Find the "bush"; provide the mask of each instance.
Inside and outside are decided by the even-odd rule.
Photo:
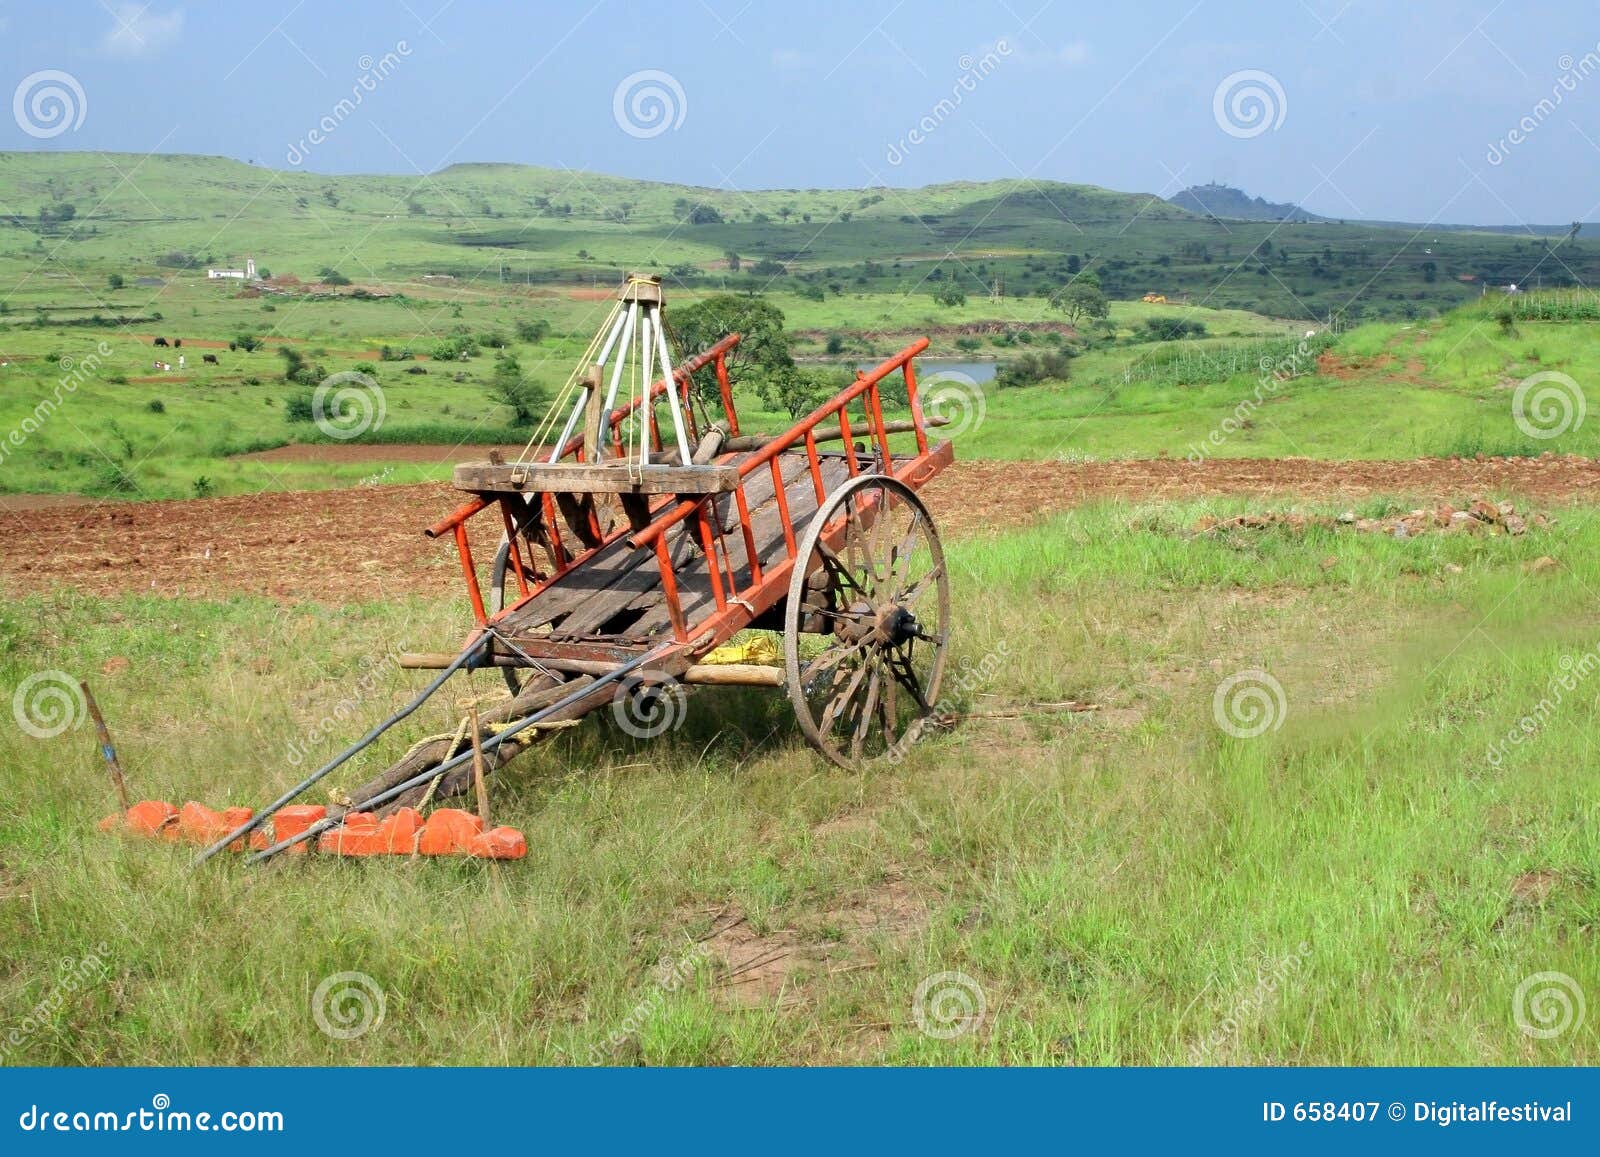
[[[838,355],[843,353],[845,348],[845,343],[843,338],[839,335],[835,334],[828,337],[825,348],[828,355]]]
[[[314,404],[313,395],[309,390],[291,396],[285,403],[285,418],[291,422],[310,422],[314,420]]]
[[[147,404],[147,408],[150,412],[159,414],[165,413],[166,409],[164,402],[160,399],[151,399]]]
[[[1180,317],[1158,317],[1146,319],[1140,326],[1145,340],[1158,341],[1168,341],[1181,340],[1192,337],[1202,337],[1207,333],[1205,324],[1199,321]]]
[[[1071,354],[1065,351],[1054,350],[1042,352],[1030,352],[1006,363],[997,376],[996,383],[999,388],[1014,388],[1035,385],[1041,382],[1052,380],[1065,381],[1069,377]]]
[[[539,343],[548,335],[550,327],[548,322],[543,319],[524,319],[515,323],[515,332],[518,340],[528,343]]]

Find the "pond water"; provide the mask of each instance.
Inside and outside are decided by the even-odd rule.
[[[990,360],[965,360],[941,358],[919,357],[915,362],[919,383],[940,374],[961,375],[979,384],[993,380],[997,373],[997,362]],[[872,370],[879,362],[861,363],[858,368],[863,371]]]

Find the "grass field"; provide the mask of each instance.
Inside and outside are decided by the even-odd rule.
[[[15,1063],[1263,1063],[1597,1063],[1595,1020],[1545,1041],[1519,1032],[1512,1007],[1519,983],[1538,972],[1599,976],[1594,773],[1600,532],[1591,509],[1558,510],[1553,528],[1517,539],[1435,535],[1407,541],[1331,530],[1192,533],[1199,516],[1242,509],[1223,503],[1091,506],[1027,532],[954,543],[957,618],[966,710],[1077,699],[1099,710],[969,719],[894,765],[855,775],[827,767],[803,746],[777,694],[697,692],[681,728],[645,747],[601,719],[539,749],[496,786],[498,818],[526,830],[531,854],[522,864],[296,862],[261,872],[230,863],[191,873],[182,850],[95,834],[111,800],[88,727],[45,740],[0,730],[6,790],[0,809],[0,1001],[12,1026],[44,1008],[7,1059]],[[383,662],[391,649],[440,645],[460,632],[460,608],[426,601],[348,606],[85,598],[63,592],[7,605],[0,623],[0,681],[9,687],[40,668],[92,675],[117,658],[127,669],[95,679],[140,796],[254,803],[297,776],[286,755],[297,744],[310,760],[335,748],[305,737],[342,697],[358,700],[351,734],[420,682]],[[363,972],[383,990],[383,1023],[349,1042],[320,1033],[309,1009],[321,978]],[[950,1040],[920,1032],[913,1006],[925,978],[958,971],[981,989],[985,1016]],[[93,978],[61,994],[61,969],[93,956]],[[1213,700],[1238,672],[1265,700]],[[437,707],[416,729],[449,729],[460,701]]]
[[[1594,506],[1563,506],[1519,536],[1369,534],[1341,525],[1199,531],[1201,518],[1267,510],[1386,516],[1420,503],[1527,495],[1406,492],[1338,503],[1297,463],[1295,496],[1110,502],[1107,493],[1266,493],[1273,463],[1248,463],[1246,485],[1205,491],[1163,468],[1202,458],[1343,460],[1600,454],[1586,393],[1600,377],[1600,307],[1587,289],[1480,298],[1484,283],[1593,281],[1592,241],[1344,223],[1212,222],[1147,196],[1020,181],[907,190],[713,191],[511,166],[460,166],[421,180],[280,173],[213,158],[0,153],[0,495],[170,499],[437,480],[490,444],[519,446],[531,429],[490,395],[501,348],[540,386],[563,382],[629,268],[663,269],[672,310],[720,291],[761,290],[780,310],[803,365],[853,367],[928,335],[933,354],[1017,368],[1040,352],[1072,355],[1035,385],[949,383],[923,367],[923,400],[952,418],[958,460],[991,459],[948,498],[957,663],[947,686],[959,719],[896,762],[845,773],[806,748],[781,694],[702,688],[666,736],[642,744],[602,713],[527,754],[493,785],[497,819],[527,833],[529,858],[513,865],[433,860],[218,862],[191,872],[186,849],[96,833],[114,803],[89,724],[39,738],[32,677],[92,679],[139,797],[258,806],[410,697],[425,681],[394,655],[458,646],[469,615],[398,547],[316,508],[314,527],[262,513],[226,559],[180,529],[247,502],[29,511],[12,519],[10,600],[0,603],[0,682],[19,725],[0,727],[0,1053],[7,1064],[461,1063],[1600,1064],[1600,820],[1593,790],[1600,709],[1600,530]],[[362,373],[376,417],[348,444],[309,420],[284,349],[325,373]],[[335,778],[348,789],[503,688],[478,672]],[[1113,300],[1105,324],[1069,327],[1041,294],[1092,268]],[[1084,459],[1164,458],[1161,482],[1080,484]],[[1019,461],[1044,459],[1077,506],[994,482]],[[343,1036],[313,1015],[350,973],[372,989],[334,1009],[367,1029]],[[251,256],[275,275],[266,287],[207,280],[203,268]],[[736,389],[746,431],[788,427],[750,380]],[[1563,1011],[1546,973],[1588,990],[1589,1013],[1541,1035]],[[1153,340],[1176,318],[1205,327],[1185,340]],[[441,345],[466,336],[480,348],[463,360]],[[966,301],[940,305],[933,289],[955,282]]]
[[[397,483],[448,477],[454,452],[430,462],[388,460],[380,447],[357,463],[265,462],[239,455],[293,443],[335,440],[290,412],[290,401],[308,388],[285,381],[280,347],[291,346],[329,374],[348,370],[370,377],[382,408],[361,443],[521,444],[530,434],[488,392],[496,350],[485,348],[467,362],[430,361],[426,351],[456,328],[505,340],[528,377],[552,389],[564,379],[607,305],[551,291],[443,294],[436,299],[240,301],[228,290],[192,278],[170,290],[184,323],[106,329],[19,326],[5,333],[0,398],[0,492],[161,498],[354,484],[380,476]],[[1525,432],[1513,419],[1517,385],[1537,372],[1561,372],[1580,385],[1600,378],[1592,321],[1499,320],[1499,305],[1474,304],[1422,323],[1372,323],[1310,344],[1304,357],[1295,354],[1299,325],[1244,312],[1116,302],[1108,331],[1072,360],[1068,380],[1012,389],[983,388],[983,421],[962,421],[957,439],[964,456],[1000,458],[1205,456],[1367,458],[1597,451],[1600,427],[1574,418]],[[917,301],[887,293],[816,302],[776,293],[801,355],[821,352],[821,332],[845,338],[844,365],[886,355],[931,332],[935,354],[1007,360],[1056,346],[1041,339],[964,349],[952,343],[956,327],[990,321],[1012,336],[1060,320],[1039,302],[972,303],[937,315]],[[1168,342],[1139,341],[1139,326],[1174,312],[1207,325],[1204,339]],[[1229,351],[1247,373],[1207,372],[1177,385],[1162,365]],[[782,429],[789,415],[764,410],[755,390],[740,391],[741,414],[752,429]],[[157,356],[176,366],[174,350],[152,351],[150,336],[186,334],[188,367],[171,374],[150,369]],[[202,364],[203,342],[227,342],[243,331],[267,338],[256,352],[217,350],[218,366]],[[515,339],[515,322],[531,318],[547,321],[551,334],[535,343]],[[422,354],[411,361],[377,361],[383,347]],[[1258,353],[1280,368],[1277,376],[1258,366]]]

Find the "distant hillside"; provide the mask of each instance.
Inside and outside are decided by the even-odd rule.
[[[1089,271],[1113,300],[1159,295],[1168,300],[1325,322],[1330,315],[1419,317],[1479,295],[1483,285],[1600,283],[1600,246],[1561,231],[1537,236],[1333,221],[1215,184],[1189,190],[1173,200],[1084,184],[1018,179],[898,188],[737,190],[669,184],[578,171],[511,164],[459,164],[428,175],[340,175],[273,169],[219,157],[58,152],[0,152],[0,288],[16,283],[6,307],[18,316],[37,306],[98,308],[67,294],[117,277],[129,282],[255,260],[275,275],[316,280],[327,268],[364,284],[390,287],[482,283],[595,289],[639,268],[659,270],[681,289],[795,293],[855,317],[872,294],[911,306],[997,296],[1032,299],[1045,315],[1049,295]]]
[[[1291,203],[1273,203],[1259,197],[1252,198],[1242,190],[1221,184],[1212,183],[1190,187],[1168,199],[1169,203],[1198,215],[1237,220],[1313,222],[1329,220],[1305,210]]]

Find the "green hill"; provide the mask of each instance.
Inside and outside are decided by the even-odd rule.
[[[516,165],[464,163],[427,176],[333,176],[274,170],[217,157],[54,152],[0,154],[0,278],[11,281],[11,308],[56,304],[60,282],[95,284],[115,272],[129,279],[253,256],[275,274],[311,279],[326,265],[365,282],[407,281],[427,274],[539,284],[607,284],[637,265],[666,269],[682,285],[699,288],[781,285],[816,293],[925,293],[955,282],[967,295],[1043,296],[1091,267],[1111,296],[1132,299],[1153,291],[1174,299],[1307,319],[1338,313],[1386,317],[1424,316],[1479,295],[1484,284],[1573,285],[1600,277],[1600,252],[1581,239],[1440,230],[1438,238],[1420,238],[1414,229],[1324,221],[1224,221],[1193,214],[1154,195],[1122,193],[1087,185],[1015,180],[894,188],[733,191]]]

